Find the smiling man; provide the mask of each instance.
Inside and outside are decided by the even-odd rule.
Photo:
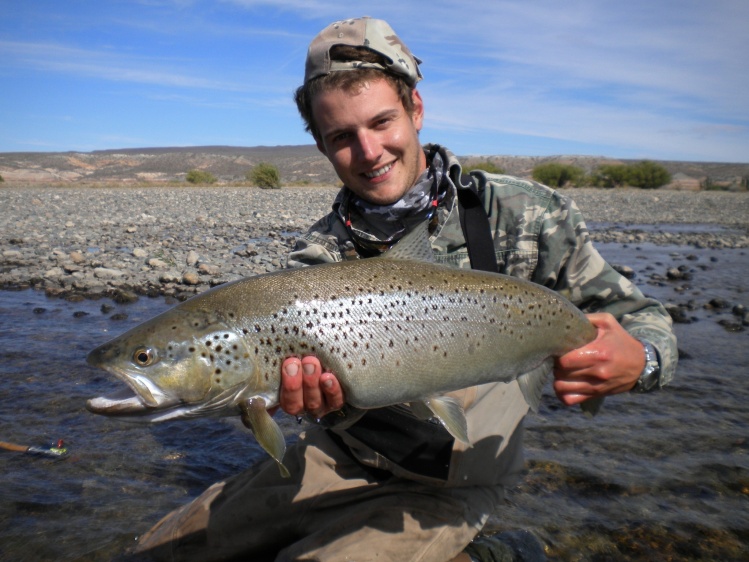
[[[422,78],[418,61],[386,22],[368,17],[331,23],[310,43],[303,83],[296,94],[297,106],[320,151],[330,160],[343,184],[330,212],[299,239],[288,263],[295,267],[376,256],[394,244],[416,225],[427,221],[435,261],[457,267],[478,267],[524,278],[562,293],[585,312],[599,331],[595,341],[558,359],[554,370],[556,395],[567,405],[628,391],[650,391],[670,382],[678,359],[669,316],[658,302],[645,298],[635,286],[615,272],[594,249],[579,211],[571,200],[541,184],[508,176],[476,172],[466,177],[457,158],[441,145],[420,145],[419,134],[425,118],[425,105],[415,85]],[[356,413],[349,411],[334,372],[326,372],[314,356],[287,358],[283,365],[282,409],[293,415],[308,414],[319,423],[303,433],[284,459],[292,478],[282,479],[272,461],[211,487],[192,503],[172,513],[140,540],[138,555],[180,560],[288,560],[355,561],[542,560],[545,552],[531,534],[520,530],[474,540],[492,514],[502,520],[504,490],[516,482],[523,468],[522,422],[529,409],[516,382],[488,384],[451,393],[465,408],[472,448],[454,440],[441,426],[418,416],[405,405]]]

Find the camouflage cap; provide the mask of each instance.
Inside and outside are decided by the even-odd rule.
[[[388,23],[383,20],[365,17],[334,22],[321,31],[310,44],[306,61],[304,83],[331,72],[361,68],[376,68],[404,78],[412,88],[422,77],[418,66],[421,62],[398,37]],[[385,65],[360,61],[341,61],[331,60],[330,52],[331,48],[338,45],[343,45],[355,47],[363,47],[382,56],[389,62]]]

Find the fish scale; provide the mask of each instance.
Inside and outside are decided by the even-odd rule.
[[[341,262],[256,276],[220,286],[184,302],[90,352],[88,363],[104,368],[128,384],[131,395],[93,398],[86,407],[103,415],[138,416],[141,420],[156,421],[208,415],[241,415],[243,420],[282,468],[283,437],[266,410],[278,404],[281,362],[287,356],[313,354],[339,379],[347,404],[364,410],[396,404],[423,402],[456,438],[467,441],[464,413],[444,393],[488,382],[510,382],[517,379],[528,403],[535,408],[554,358],[594,340],[597,331],[576,307],[553,291],[521,279],[485,272],[452,268],[414,259],[429,242],[425,231],[415,231],[382,257]]]

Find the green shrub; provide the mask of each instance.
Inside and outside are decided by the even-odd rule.
[[[671,174],[661,164],[646,160],[629,166],[628,183],[632,186],[647,189],[654,189],[670,183],[671,179]]]
[[[623,186],[628,183],[629,167],[623,164],[607,164],[598,166],[591,176],[590,182],[593,187],[603,187],[610,188]]]
[[[217,178],[210,173],[204,170],[197,169],[193,169],[188,171],[185,178],[187,182],[194,184],[212,184],[216,182]]]
[[[581,168],[571,165],[551,162],[551,163],[542,164],[535,167],[532,172],[533,179],[548,186],[556,188],[562,187],[569,183],[572,185],[577,186],[583,183],[585,176],[584,172]]]
[[[505,174],[505,170],[498,166],[492,162],[488,161],[480,161],[482,162],[470,163],[467,167],[471,170],[481,170],[491,174]]]
[[[2,175],[0,175],[0,183],[3,183],[4,181],[4,177],[3,179]]]
[[[591,176],[591,186],[612,188],[626,185],[649,189],[656,188],[671,183],[671,175],[663,166],[654,162],[645,160],[635,164],[609,164],[598,166]]]
[[[260,162],[246,174],[246,178],[258,187],[266,189],[278,189],[281,187],[280,178],[280,173],[277,167],[269,163]]]

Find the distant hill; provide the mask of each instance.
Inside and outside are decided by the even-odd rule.
[[[260,162],[268,162],[278,167],[283,184],[337,185],[339,181],[331,165],[314,145],[231,147],[227,146],[167,147],[106,150],[87,152],[32,152],[0,153],[0,174],[8,184],[91,183],[127,183],[181,181],[188,170],[198,168],[210,172],[222,182],[243,181],[247,171]],[[464,156],[460,158],[469,168],[476,162],[489,160],[510,174],[529,178],[533,168],[539,164],[553,161],[576,165],[589,172],[601,163],[631,163],[635,160],[619,160],[605,157],[577,156],[552,156],[538,157],[516,156]],[[730,182],[737,178],[749,176],[749,164],[741,164],[659,161],[673,175],[678,187],[695,189],[704,178],[709,177],[713,180]]]

